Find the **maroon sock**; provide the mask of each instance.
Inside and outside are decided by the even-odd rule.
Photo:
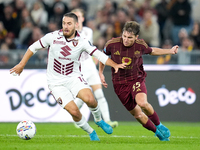
[[[143,124],[143,127],[154,132],[156,132],[156,128],[154,124],[152,123],[150,119],[149,118],[147,122],[144,126]]]
[[[148,116],[149,118],[156,126],[160,124],[160,121],[158,116],[156,112],[154,110],[154,113],[152,115]]]

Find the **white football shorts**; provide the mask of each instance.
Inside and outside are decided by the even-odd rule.
[[[82,62],[81,63],[81,72],[88,83],[90,85],[94,85],[101,84],[101,81],[99,76],[98,71],[94,62],[93,61],[92,57],[89,57],[89,58],[85,60]]]
[[[85,88],[87,88],[91,89],[87,82],[82,78],[84,77],[81,76],[77,77],[73,77],[66,83],[59,85],[48,85],[49,89],[50,89],[51,93],[56,101],[60,104],[63,109],[70,101],[75,100],[76,97],[79,91]]]

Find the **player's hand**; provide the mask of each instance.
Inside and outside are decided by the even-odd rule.
[[[118,64],[114,67],[115,71],[115,73],[117,73],[119,69],[119,68],[124,69],[126,67],[127,63],[121,63],[123,64]]]
[[[19,75],[20,75],[24,68],[22,65],[18,64],[17,65],[10,69],[10,74],[15,73]]]
[[[172,54],[177,54],[178,53],[178,49],[179,47],[180,46],[176,45],[172,47],[171,50]]]
[[[101,81],[102,85],[106,88],[108,87],[108,85],[105,80],[105,76],[103,74],[99,74]]]

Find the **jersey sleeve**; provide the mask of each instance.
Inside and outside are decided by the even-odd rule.
[[[152,52],[152,48],[150,47],[146,48],[145,48],[143,52],[143,54],[150,54]]]
[[[96,58],[104,64],[105,64],[108,58],[108,56],[107,56],[102,52],[95,47],[97,46],[92,45],[89,41],[85,40],[84,43],[85,43],[84,46],[84,50],[89,54],[92,56],[96,57]]]
[[[86,39],[85,38],[83,42],[84,44],[83,50],[87,52],[88,54],[92,55],[93,51],[98,48],[91,43],[91,42]]]
[[[144,40],[140,40],[143,42],[141,43],[143,47],[143,54],[150,54],[152,52],[152,48],[148,46],[146,42]]]
[[[104,64],[105,64],[108,58],[108,56],[104,54],[104,53],[97,49],[96,49],[93,54],[94,58],[95,57]]]
[[[49,33],[47,34],[41,38],[37,41],[33,43],[33,44],[29,46],[29,49],[34,53],[38,52],[37,51],[50,45],[52,34],[53,33]]]
[[[107,55],[111,55],[110,49],[110,45],[106,43],[106,46],[105,44],[103,52]]]
[[[93,31],[90,29],[89,31],[88,38],[91,43],[93,43]]]

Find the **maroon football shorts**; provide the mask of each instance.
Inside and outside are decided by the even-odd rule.
[[[137,93],[146,93],[147,95],[147,88],[146,90],[145,80],[141,80],[143,81],[129,81],[129,83],[125,84],[115,84],[114,87],[115,92],[123,105],[124,105],[127,110],[130,111],[134,109],[137,104],[135,100],[135,97]]]

